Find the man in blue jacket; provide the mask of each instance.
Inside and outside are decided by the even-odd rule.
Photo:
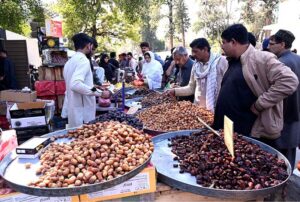
[[[295,164],[296,150],[297,147],[300,143],[300,91],[300,87],[298,86],[297,90],[291,95],[284,99],[283,106],[284,126],[280,137],[276,141],[274,147],[284,154],[290,162],[293,169]],[[279,61],[283,63],[291,69],[297,76],[300,81],[300,56],[292,52],[291,51],[292,44],[296,37],[290,31],[281,29],[274,35],[270,37],[269,43],[268,47],[270,52],[274,53],[278,57]]]

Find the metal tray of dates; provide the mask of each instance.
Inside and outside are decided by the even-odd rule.
[[[55,188],[41,188],[28,186],[28,184],[34,180],[37,180],[38,178],[35,171],[40,165],[39,158],[31,159],[21,159],[17,157],[15,151],[12,151],[1,161],[0,166],[0,174],[10,187],[15,190],[19,192],[31,195],[42,196],[54,197],[63,196],[69,196],[83,194],[100,191],[117,185],[128,180],[136,175],[142,171],[150,162],[151,156],[144,163],[133,170],[119,177],[104,182],[92,184],[63,188],[65,187]],[[44,137],[54,137],[61,136],[67,134],[68,130],[61,130],[55,132],[44,135]],[[61,138],[56,140],[56,142],[65,143],[71,141],[70,139],[66,138]],[[31,169],[26,169],[25,166],[26,162],[31,164]]]
[[[273,148],[261,142],[247,137],[243,137],[248,141],[253,143],[259,145],[262,150],[266,151],[273,154],[277,154],[279,159],[283,159],[286,165],[287,169],[288,176],[286,180],[275,186],[260,189],[256,190],[239,190],[219,189],[207,187],[202,186],[196,183],[196,177],[186,172],[181,174],[179,167],[175,168],[173,165],[177,162],[173,160],[176,155],[171,152],[171,147],[168,146],[170,138],[178,136],[188,136],[195,132],[200,130],[187,130],[185,131],[179,131],[166,133],[152,138],[154,144],[154,148],[155,152],[153,153],[151,161],[155,166],[158,173],[158,179],[163,182],[173,187],[189,192],[206,196],[212,197],[232,199],[250,200],[264,197],[270,194],[274,193],[284,185],[288,180],[291,175],[291,166],[287,159],[279,152]]]

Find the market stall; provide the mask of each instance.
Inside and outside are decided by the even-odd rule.
[[[31,159],[19,157],[14,146],[0,165],[0,173],[7,184],[15,190],[24,194],[16,193],[2,196],[3,200],[7,197],[27,199],[29,201],[39,200],[46,197],[52,200],[81,201],[100,201],[116,199],[121,200],[156,201],[176,200],[201,201],[232,201],[261,200],[282,192],[285,186],[299,187],[298,177],[294,175],[291,167],[285,157],[274,149],[256,140],[235,136],[235,144],[236,159],[232,158],[224,145],[224,139],[214,135],[202,124],[199,118],[209,125],[212,123],[213,114],[189,102],[179,102],[159,92],[140,88],[127,87],[123,96],[116,93],[115,97],[120,101],[124,97],[125,101],[136,99],[140,104],[136,113],[132,114],[127,114],[115,108],[99,116],[93,121],[81,128],[58,131],[44,135],[52,141],[39,157]],[[220,174],[231,178],[211,178],[221,172],[226,172]],[[300,194],[295,192],[287,194],[290,199]],[[125,106],[125,111],[136,106]],[[257,161],[266,161],[264,167]],[[239,150],[244,149],[246,153],[239,154]],[[215,144],[223,146],[216,150]],[[265,171],[259,173],[255,167]],[[147,133],[152,135],[152,141],[149,137]],[[255,150],[247,149],[248,145]],[[266,174],[273,175],[278,174],[271,177]]]

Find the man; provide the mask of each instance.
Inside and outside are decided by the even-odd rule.
[[[223,128],[224,120],[224,114],[234,122],[234,131],[247,136],[251,135],[253,137],[258,138],[262,141],[265,139],[275,139],[279,137],[283,126],[282,111],[282,100],[295,91],[299,83],[295,74],[286,66],[277,60],[274,54],[264,51],[260,51],[249,45],[247,29],[241,24],[234,24],[226,29],[222,34],[222,48],[229,61],[229,66],[223,78],[221,87],[216,107],[213,128],[218,129]]]
[[[101,86],[104,80],[104,77],[102,82],[101,80],[100,82],[100,78],[96,73],[97,69],[100,68],[96,61],[92,59],[92,57],[95,53],[96,48],[97,50],[98,44],[96,40],[97,39],[91,38],[92,44],[92,51],[88,54],[86,56],[88,59],[90,63],[91,70],[93,74],[93,82],[95,86]],[[65,96],[65,97],[61,114],[62,119],[63,118],[68,118],[68,106],[67,95],[67,91],[66,89]],[[104,69],[103,71],[103,78],[104,76]]]
[[[93,76],[91,68],[90,63],[86,55],[90,55],[92,51],[93,42],[89,36],[83,33],[80,33],[73,36],[72,38],[76,52],[76,53],[72,58],[68,60],[64,67],[64,76],[66,83],[67,106],[68,122],[70,128],[75,127],[81,126],[83,124],[95,119],[96,107],[96,103],[95,96],[100,96],[109,97],[109,91],[97,92],[93,86]]]
[[[128,52],[127,55],[128,63],[130,68],[131,67],[136,73],[136,67],[138,66],[137,61],[133,58],[133,54],[130,52]]]
[[[186,86],[189,84],[190,78],[191,73],[193,65],[194,65],[194,61],[190,59],[187,51],[185,47],[180,46],[175,48],[174,48],[172,57],[175,65],[176,66],[175,75],[175,85],[177,85],[181,87]],[[191,96],[184,96],[178,97],[178,100],[185,100],[193,102],[194,100],[194,95],[189,95]]]
[[[175,48],[174,46],[171,50],[171,56],[166,58],[165,62],[164,60],[163,70],[164,72],[162,82],[162,86],[165,86],[166,84],[174,79],[171,74],[170,71],[167,72],[168,69],[171,68],[173,69],[175,64],[173,61],[173,52]]]
[[[116,52],[111,52],[110,55],[109,63],[113,66],[115,70],[119,68],[119,63],[116,59]]]
[[[8,58],[7,51],[3,49],[0,49],[0,90],[13,89],[17,89],[17,83],[15,75],[15,66],[12,61]]]
[[[142,42],[140,45],[140,46],[143,56],[146,52],[151,51],[150,44],[147,42]],[[160,56],[153,52],[155,57],[155,61],[156,60],[161,63],[162,67],[164,64],[164,63]]]
[[[92,42],[92,50],[90,54],[86,55],[90,62],[91,69],[93,74],[93,81],[94,85],[101,86],[104,81],[104,69],[101,67],[99,65],[95,60],[94,58],[95,52],[98,46],[98,44],[95,38],[91,38]]]
[[[298,86],[297,90],[291,95],[284,99],[283,104],[283,112],[284,124],[282,132],[280,137],[275,142],[274,147],[284,154],[290,162],[293,169],[295,164],[296,150],[297,147],[300,143],[300,87]],[[291,51],[292,44],[296,37],[289,31],[285,30],[279,30],[276,34],[270,37],[269,46],[269,51],[273,53],[278,57],[279,61],[289,67],[297,76],[299,81],[300,77],[300,56],[293,53]]]
[[[226,58],[220,55],[212,53],[210,46],[208,42],[205,38],[198,38],[193,41],[190,45],[192,49],[192,53],[196,60],[196,62],[193,66],[188,86],[172,89],[165,93],[177,96],[188,96],[194,94],[195,98],[195,103],[213,112],[214,110],[222,78],[227,68],[227,62]]]
[[[123,53],[119,55],[119,65],[120,69],[126,69],[124,68],[128,67],[128,62],[126,53]]]

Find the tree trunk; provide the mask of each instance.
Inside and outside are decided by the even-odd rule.
[[[168,1],[169,11],[169,27],[170,43],[170,49],[172,49],[174,45],[173,43],[174,33],[173,15],[173,0],[169,0],[171,1]]]
[[[95,23],[92,27],[92,37],[96,39],[97,33],[97,28]]]
[[[183,19],[181,19],[181,23],[182,37],[183,47],[185,47],[185,34],[184,23]]]

